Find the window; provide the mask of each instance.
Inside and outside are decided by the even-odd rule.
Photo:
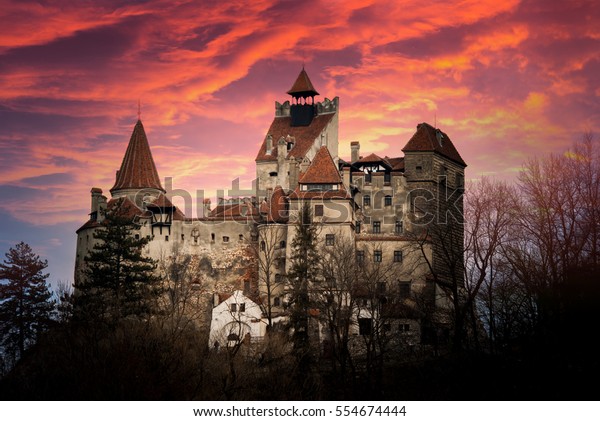
[[[401,250],[395,250],[394,253],[394,262],[401,263],[402,263],[403,259],[403,254]]]
[[[372,319],[368,318],[358,318],[359,328],[359,334],[362,335],[370,335],[372,331]]]
[[[185,235],[183,234],[181,234],[181,240],[184,241],[185,239]]]
[[[241,312],[245,312],[245,303],[240,303],[239,306],[239,311]]]
[[[244,293],[249,293],[250,291],[250,281],[246,280],[244,282]]]
[[[382,262],[382,251],[380,250],[375,250],[374,253],[374,262],[378,262],[376,263]]]
[[[326,246],[333,246],[335,242],[335,235],[333,234],[326,234],[326,240],[325,242]]]
[[[281,242],[280,240],[279,247],[279,248],[284,249],[285,249],[286,245],[286,242],[282,240]]]
[[[244,239],[244,235],[243,234],[239,234],[239,241],[243,241]]]
[[[227,236],[223,236],[222,239],[224,243],[230,242],[229,241],[229,237]]]
[[[230,306],[230,311],[233,313],[237,312],[237,304],[235,303],[231,303]]]
[[[371,172],[367,172],[365,175],[365,182],[370,183],[372,180],[372,176]]]
[[[266,249],[266,245],[265,241],[261,241],[260,245],[261,251],[265,251]]]
[[[371,200],[370,195],[364,195],[363,198],[363,205],[366,206],[370,206],[371,204]]]
[[[138,240],[139,240],[140,237],[139,234],[135,234],[135,239]],[[89,239],[89,235],[87,239],[88,241]]]
[[[381,231],[381,222],[379,221],[373,221],[373,227],[372,232],[375,234],[379,234]]]
[[[403,232],[403,221],[399,220],[396,220],[395,225],[395,233],[398,234],[402,234]]]
[[[384,199],[384,205],[387,206],[391,206],[392,204],[392,196],[388,195],[386,195]]]
[[[271,177],[277,177],[278,173],[276,172],[270,172],[269,175]]]
[[[386,171],[384,175],[384,182],[385,184],[389,184],[391,180],[391,173]]]
[[[167,241],[169,241],[169,236],[167,235],[165,235],[165,241],[169,242]]]
[[[274,306],[280,306],[281,302],[280,297],[275,297],[273,303]]]
[[[365,255],[364,251],[360,250],[356,251],[356,261],[359,265],[360,264],[364,263],[364,259]]]
[[[399,295],[400,299],[405,299],[410,298],[411,286],[410,282],[408,281],[404,281],[399,283]]]
[[[417,167],[416,165],[416,171],[418,172],[422,171],[422,166],[418,165]]]
[[[213,233],[211,233],[211,241],[214,242],[215,240],[215,234]]]
[[[378,282],[377,287],[377,293],[380,294],[385,294],[386,290],[386,283],[384,282]]]
[[[358,234],[361,232],[361,223],[360,221],[356,221],[355,226],[355,233]]]
[[[234,333],[230,333],[227,338],[229,342],[230,341],[237,341],[239,340],[239,336],[238,335]]]
[[[406,323],[400,323],[399,326],[399,332],[409,332],[410,330],[410,324]]]
[[[315,216],[323,216],[324,212],[323,207],[323,205],[315,205],[315,209],[314,212]]]

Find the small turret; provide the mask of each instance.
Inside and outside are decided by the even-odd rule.
[[[294,102],[291,106],[290,113],[292,126],[309,126],[316,113],[316,108],[314,102],[314,96],[319,95],[313,86],[304,68],[303,67],[300,73],[292,87],[287,93],[293,97]],[[310,97],[310,103],[308,100]]]

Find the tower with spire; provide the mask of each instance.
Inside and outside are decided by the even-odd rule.
[[[278,185],[285,190],[293,190],[297,187],[301,171],[315,156],[322,146],[326,146],[337,166],[338,158],[338,120],[339,100],[338,96],[331,100],[327,98],[319,102],[315,102],[315,96],[319,95],[312,83],[306,71],[303,67],[292,86],[286,93],[293,98],[283,103],[275,102],[275,116],[265,135],[264,139],[256,157],[257,198],[266,198]]]

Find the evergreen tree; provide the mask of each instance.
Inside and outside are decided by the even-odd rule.
[[[21,242],[6,253],[6,259],[0,265],[0,343],[6,352],[15,360],[21,357],[26,349],[35,342],[39,334],[50,326],[55,305],[46,280],[49,275],[42,272],[47,268],[47,262],[34,253],[28,244]]]
[[[296,233],[292,243],[291,266],[288,276],[290,281],[291,293],[290,299],[291,307],[290,321],[294,330],[294,345],[297,350],[308,349],[308,325],[309,293],[310,284],[317,276],[319,259],[316,248],[317,242],[317,227],[313,224],[312,215],[309,203],[305,202],[298,215],[296,226]]]
[[[132,232],[138,228],[132,219],[116,209],[107,213],[102,225],[94,234],[96,244],[85,259],[86,265],[83,281],[76,286],[75,314],[78,320],[116,322],[123,318],[130,316],[146,317],[157,311],[157,299],[162,291],[160,278],[154,274],[157,264],[152,258],[142,256],[142,249],[148,242],[149,238],[136,238]]]

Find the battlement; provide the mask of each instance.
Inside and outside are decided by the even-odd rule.
[[[320,102],[316,102],[315,105],[316,115],[326,114],[333,113],[337,112],[339,105],[339,99],[340,98],[336,97],[332,100],[326,98]],[[286,101],[282,104],[275,100],[275,117],[289,117],[290,115],[291,106],[290,101]]]

